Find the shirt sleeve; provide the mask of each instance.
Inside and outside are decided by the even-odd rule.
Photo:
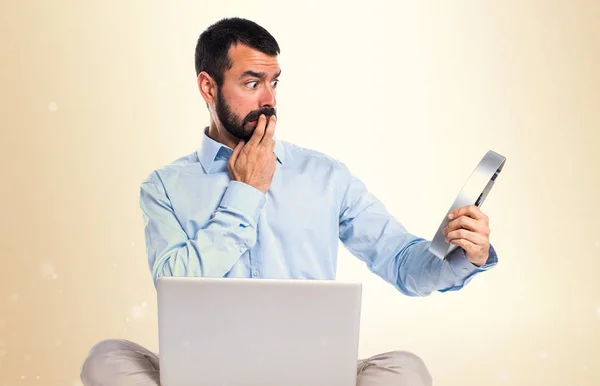
[[[341,164],[342,173],[339,225],[339,237],[345,248],[365,263],[370,270],[392,285],[401,292],[409,296],[427,296],[436,291],[442,292],[461,289],[476,275],[495,266],[498,260],[495,249],[491,245],[488,259],[485,265],[478,267],[468,261],[462,248],[457,246],[443,261],[428,250],[431,241],[416,236],[408,232],[402,224],[388,212],[382,203],[368,191],[363,183],[349,172],[345,165]]]
[[[261,210],[265,203],[265,197],[262,192],[246,184],[231,180],[218,206],[209,219],[192,238],[188,236],[177,219],[167,193],[158,175],[155,171],[140,186],[140,205],[143,215],[146,246],[148,261],[155,285],[159,276],[191,276],[222,277],[226,275],[242,255],[257,242],[257,221]]]

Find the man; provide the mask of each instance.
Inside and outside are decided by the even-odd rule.
[[[489,243],[488,217],[475,206],[457,209],[446,230],[447,241],[458,246],[446,260],[440,260],[428,251],[429,242],[408,232],[343,164],[321,153],[275,139],[276,120],[276,91],[281,69],[278,64],[279,47],[272,35],[256,23],[234,17],[219,21],[201,34],[196,48],[195,63],[199,90],[210,112],[210,126],[205,128],[202,142],[198,150],[151,173],[141,186],[140,203],[144,215],[146,243],[149,265],[154,281],[161,276],[177,276],[335,279],[338,239],[373,272],[407,296],[426,296],[435,291],[459,290],[477,274],[495,265],[498,257]],[[84,385],[159,384],[158,356],[135,343],[124,340],[106,340],[94,346],[84,364],[81,375]],[[410,352],[394,351],[359,361],[357,368],[357,385],[431,385],[432,378],[422,360]]]

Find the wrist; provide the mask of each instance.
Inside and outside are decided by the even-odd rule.
[[[480,267],[486,264],[488,258],[487,256],[484,258],[482,258],[474,260],[468,259],[472,265],[473,265],[479,268]]]

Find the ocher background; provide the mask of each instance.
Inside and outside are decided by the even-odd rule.
[[[132,340],[157,351],[156,296],[146,261],[141,214],[138,204],[139,183],[154,169],[195,149],[209,117],[196,87],[193,60],[195,42],[202,29],[224,16],[250,17],[271,31],[282,46],[278,137],[330,154],[346,163],[410,231],[430,239],[450,204],[482,156],[491,148],[507,157],[506,165],[482,209],[490,216],[492,241],[500,255],[500,265],[477,278],[462,291],[421,298],[403,297],[342,248],[339,257],[339,278],[363,281],[364,293],[360,356],[398,349],[411,350],[426,360],[437,385],[597,385],[600,381],[600,204],[600,133],[600,3],[593,1],[328,2],[234,1],[135,1],[4,1],[0,10],[1,169],[0,386],[33,385],[79,385],[79,367],[92,344],[112,336]]]

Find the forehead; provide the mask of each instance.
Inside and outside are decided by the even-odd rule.
[[[277,74],[280,70],[277,56],[271,56],[242,44],[231,45],[229,52],[229,57],[233,66],[226,72],[228,72],[234,75],[240,74],[248,70],[253,70],[259,72],[264,72],[270,74]]]

